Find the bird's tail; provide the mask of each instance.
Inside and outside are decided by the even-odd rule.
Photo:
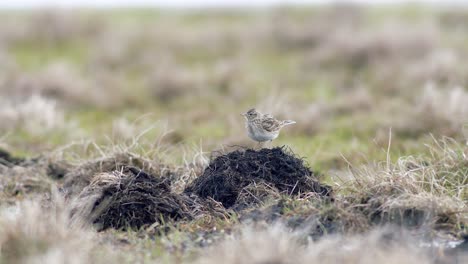
[[[289,125],[297,123],[296,122],[292,120],[286,120],[282,121],[282,126],[286,126]]]

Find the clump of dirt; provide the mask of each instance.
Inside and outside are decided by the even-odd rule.
[[[29,197],[46,193],[50,193],[51,187],[57,184],[52,180],[60,180],[66,171],[70,168],[68,162],[61,160],[56,160],[45,155],[34,157],[16,157],[4,150],[0,149],[0,194],[4,201],[11,201],[13,202],[19,197],[23,198],[27,196]]]
[[[221,203],[227,208],[233,207],[239,199],[239,196],[248,185],[259,183],[266,184],[275,188],[280,193],[291,195],[313,192],[318,194],[322,197],[333,195],[331,187],[321,184],[314,173],[304,164],[303,160],[295,156],[292,151],[283,147],[277,147],[270,149],[265,148],[257,151],[252,149],[242,150],[237,150],[224,155],[219,156],[212,160],[201,176],[196,179],[185,189],[184,193],[194,193],[203,198],[209,197]]]
[[[95,176],[89,186],[85,188],[80,195],[78,200],[83,201],[78,205],[91,210],[84,217],[92,221],[99,229],[116,228],[114,229],[140,228],[154,223],[191,217],[189,208],[184,202],[179,195],[172,193],[167,179],[148,174],[135,167],[125,167],[120,171],[115,171],[111,173],[102,173]],[[75,207],[75,214],[79,208]]]
[[[18,165],[26,161],[24,160],[26,159],[15,157],[14,157],[8,152],[2,149],[0,149],[0,165],[6,166],[8,167],[12,167],[16,165]]]
[[[53,160],[47,160],[46,163],[46,172],[49,177],[55,180],[60,180],[64,178],[66,174],[70,172],[73,168],[73,166],[66,161],[62,160],[55,161]]]
[[[57,180],[61,179],[71,170],[72,166],[67,162],[63,160],[56,160],[42,156],[40,156],[33,158],[29,158],[17,157],[13,156],[8,152],[0,148],[0,165],[10,168],[17,166],[26,167],[35,167],[43,169],[45,168],[45,174],[53,179]]]
[[[101,173],[96,175],[73,203],[72,208],[73,219],[92,223],[100,230],[111,228],[124,230],[130,228],[136,229],[165,223],[169,221],[189,220],[206,216],[215,217],[227,217],[228,213],[223,207],[214,201],[204,200],[198,197],[171,192],[169,178],[163,175],[155,176],[147,173],[135,167],[125,166],[119,170],[108,173]]]

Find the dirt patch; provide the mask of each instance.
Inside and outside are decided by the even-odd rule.
[[[47,161],[47,165],[46,172],[49,177],[55,180],[60,180],[64,178],[66,174],[72,170],[73,166],[67,162],[62,160],[60,161]]]
[[[0,150],[0,195],[4,201],[14,202],[18,198],[32,197],[36,195],[49,194],[52,186],[56,185],[55,180],[59,180],[69,168],[67,161],[56,160],[43,156],[33,157],[35,158],[25,157],[16,157],[4,150]]]
[[[148,174],[135,167],[126,167],[119,171],[115,171],[111,173],[102,173],[95,176],[89,186],[80,194],[80,198],[86,203],[93,202],[91,210],[87,216],[88,220],[97,225],[98,229],[102,229],[113,228],[117,229],[138,228],[158,222],[181,219],[190,217],[189,210],[182,199],[176,194],[171,193],[169,184],[166,179]]]
[[[292,195],[313,192],[323,196],[332,196],[332,191],[331,187],[319,183],[315,174],[304,164],[303,160],[295,156],[292,151],[284,147],[278,147],[271,149],[262,149],[257,151],[252,149],[242,150],[237,150],[224,155],[219,156],[212,160],[201,176],[196,179],[186,188],[185,193],[194,193],[203,198],[210,197],[221,203],[227,208],[234,206],[239,199],[239,195],[244,191],[247,186],[253,186],[261,183],[262,186],[268,185],[275,189],[280,193]]]
[[[25,159],[16,157],[14,157],[8,152],[2,149],[0,149],[0,165],[6,166],[8,167],[12,167],[16,165],[20,165],[21,163],[25,162]]]
[[[16,166],[27,167],[32,167],[45,168],[46,170],[45,174],[53,179],[57,180],[61,179],[71,170],[72,166],[67,162],[63,160],[56,160],[40,156],[33,158],[14,157],[8,152],[0,148],[0,164],[9,168]]]
[[[130,228],[137,229],[154,225],[164,224],[169,221],[176,221],[184,219],[190,220],[205,215],[216,217],[226,216],[227,214],[223,207],[213,201],[203,200],[197,197],[171,192],[170,183],[167,177],[155,176],[147,173],[135,167],[124,166],[121,170],[98,174],[93,178],[89,186],[84,189],[72,206],[74,219],[80,219],[92,223],[100,230],[111,228],[120,229],[126,229]]]

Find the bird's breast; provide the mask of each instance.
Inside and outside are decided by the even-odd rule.
[[[254,127],[254,125],[250,124],[248,124],[247,127],[248,136],[254,140],[257,141],[262,142],[272,140],[278,137],[279,132],[269,132],[265,130]]]

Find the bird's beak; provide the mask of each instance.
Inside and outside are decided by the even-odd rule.
[[[245,118],[246,114],[247,113],[241,113],[240,115],[244,116]]]

